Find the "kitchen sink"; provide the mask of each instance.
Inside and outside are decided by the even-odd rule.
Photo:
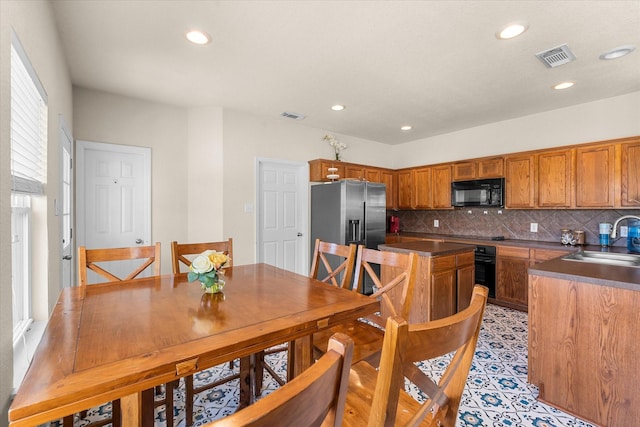
[[[583,251],[569,254],[561,258],[564,260],[602,264],[617,266],[640,267],[640,255],[591,251]]]

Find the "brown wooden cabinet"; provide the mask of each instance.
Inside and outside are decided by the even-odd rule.
[[[520,310],[527,311],[528,293],[527,285],[529,261],[529,248],[502,246],[497,246],[496,271],[496,300],[500,303]]]
[[[640,140],[636,139],[634,142],[622,143],[620,147],[621,149],[621,201],[620,203],[622,207],[640,207]]]
[[[583,208],[592,208],[615,207],[615,144],[605,144],[599,145],[576,148],[576,207]]]
[[[365,167],[363,166],[350,164],[346,164],[345,169],[344,178],[347,179],[364,180],[365,176]]]
[[[430,167],[418,168],[413,171],[413,199],[412,206],[416,209],[426,209],[431,208],[432,200],[432,171]]]
[[[561,207],[568,208],[572,206],[573,182],[573,156],[574,150],[568,149],[555,151],[545,151],[538,154],[537,159],[538,168],[537,173],[538,180],[537,191],[537,207],[546,208],[557,208]]]
[[[452,174],[450,165],[446,164],[447,165],[440,165],[432,167],[432,208],[437,209],[448,209],[452,208],[451,203],[451,190]]]
[[[413,199],[412,195],[413,191],[413,170],[404,169],[397,172],[397,205],[398,209],[405,210],[413,209]]]
[[[386,209],[397,209],[397,195],[395,177],[395,173],[387,170],[380,170],[380,181],[386,185]]]
[[[536,206],[535,193],[535,174],[536,170],[535,165],[535,156],[531,154],[529,155],[520,155],[506,156],[505,160],[506,178],[505,188],[506,200],[505,206],[508,208],[533,208]]]
[[[323,159],[309,161],[310,182],[327,182],[331,180],[326,177],[331,173],[334,173],[338,175],[342,178],[345,174],[344,164],[342,162]],[[331,172],[327,169],[336,167],[337,171],[335,172]]]
[[[504,161],[503,157],[493,157],[489,158],[484,158],[452,163],[454,181],[493,178],[504,177]]]

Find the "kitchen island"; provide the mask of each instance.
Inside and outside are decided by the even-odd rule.
[[[396,252],[416,252],[419,256],[417,275],[409,318],[409,323],[421,323],[449,316],[465,308],[469,305],[474,284],[474,275],[475,271],[474,260],[474,245],[428,241],[410,241],[408,242],[379,245],[380,250]],[[381,274],[383,282],[396,275],[392,269],[382,267]],[[392,293],[391,297],[394,302],[400,300],[400,296]]]
[[[529,267],[529,342],[528,346],[529,368],[529,382],[539,387],[539,400],[601,426],[640,426],[640,394],[638,388],[640,373],[638,358],[640,354],[640,268],[616,266],[555,259]]]

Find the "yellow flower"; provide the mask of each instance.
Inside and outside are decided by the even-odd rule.
[[[229,257],[225,254],[222,252],[214,252],[209,254],[209,258],[210,262],[211,262],[216,270],[220,269],[223,266],[228,262]]]

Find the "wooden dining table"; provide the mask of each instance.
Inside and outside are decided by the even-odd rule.
[[[153,414],[143,414],[143,402],[154,387],[237,358],[245,358],[259,351],[284,342],[294,341],[294,374],[303,371],[313,363],[311,335],[317,331],[379,311],[379,303],[370,297],[328,285],[314,279],[265,264],[233,266],[225,270],[226,285],[222,294],[205,294],[197,282],[188,282],[186,274],[168,275],[64,289],[61,293],[23,381],[9,409],[10,426],[30,426],[61,418],[115,399],[121,399],[123,426],[153,424]],[[241,400],[248,400],[253,393],[246,389],[241,392]],[[252,381],[244,381],[248,387]]]

